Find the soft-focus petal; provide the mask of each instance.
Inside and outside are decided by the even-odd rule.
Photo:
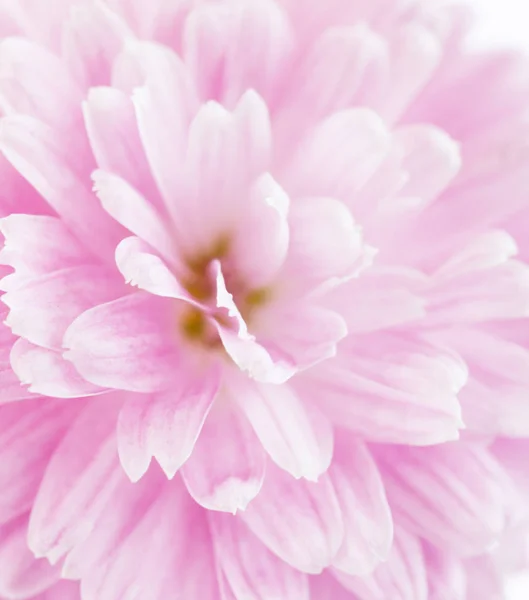
[[[384,486],[376,465],[365,446],[342,435],[337,441],[333,463],[329,471],[342,511],[345,525],[345,535],[343,544],[333,562],[334,567],[348,574],[362,576],[370,574],[378,564],[386,560],[391,548],[393,537],[393,527],[390,509],[385,495]]]
[[[214,546],[218,562],[235,598],[254,600],[274,600],[278,598],[294,598],[301,600],[308,600],[309,596],[308,582],[306,575],[289,566],[267,549],[248,529],[241,520],[228,515],[211,514],[209,518],[211,526]]]
[[[269,467],[262,490],[241,517],[258,538],[276,555],[293,567],[307,573],[318,573],[331,564],[343,540],[343,523],[340,508],[330,479],[323,475],[317,483],[293,479],[280,469]]]
[[[249,420],[261,442],[274,462],[297,478],[303,477],[314,482],[328,467],[332,458],[333,446],[333,435],[331,426],[322,413],[312,406],[303,406],[302,398],[286,385],[263,385],[242,386],[237,391],[237,401]]]
[[[217,406],[209,413],[190,457],[182,468],[182,476],[188,490],[195,500],[205,508],[235,513],[239,510],[245,510],[250,501],[259,493],[265,476],[266,454],[258,438],[248,422],[236,407],[228,404],[232,402],[228,392],[221,391],[217,400]]]
[[[141,395],[128,399],[120,413],[118,424],[118,449],[122,465],[132,481],[137,481],[146,471],[153,456],[157,460],[168,477],[172,478],[191,454],[212,404],[215,399],[219,385],[219,374],[216,368],[204,373],[183,372],[175,378],[170,389],[162,393],[150,397]]]

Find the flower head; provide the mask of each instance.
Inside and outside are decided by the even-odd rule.
[[[391,0],[368,2],[273,0],[137,0],[63,0],[41,14],[29,2],[3,3],[0,21],[9,35],[0,43],[0,172],[5,183],[2,206],[5,323],[0,443],[9,493],[1,516],[0,553],[16,544],[21,557],[0,581],[0,596],[31,598],[63,577],[81,581],[82,600],[159,599],[176,596],[204,600],[343,598],[425,600],[449,588],[455,600],[469,598],[486,566],[491,577],[504,568],[490,550],[523,523],[523,478],[512,461],[529,432],[527,416],[529,280],[525,242],[529,178],[525,115],[529,86],[517,56],[473,54],[466,46],[467,11],[441,3]]]

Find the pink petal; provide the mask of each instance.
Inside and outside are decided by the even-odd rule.
[[[138,237],[128,237],[121,241],[116,250],[116,264],[127,283],[159,296],[180,299],[195,305],[200,306],[184,287],[180,284],[163,259],[158,256],[151,246]]]
[[[372,332],[419,321],[425,314],[426,301],[421,294],[426,279],[420,272],[410,269],[388,268],[373,267],[364,272],[361,277],[352,279],[330,291],[326,296],[324,300],[325,305],[340,314],[345,320],[350,334],[359,334]]]
[[[27,511],[31,508],[47,463],[70,423],[76,416],[80,403],[75,405],[38,397],[28,401],[23,404],[12,404],[0,408],[0,449],[4,458],[0,465],[0,485],[2,492],[0,499],[0,523],[5,523]]]
[[[71,156],[66,155],[69,143],[62,144],[53,129],[30,117],[18,115],[3,119],[0,130],[0,147],[9,161],[35,188],[60,215],[66,224],[96,255],[108,257],[115,247],[117,241],[123,237],[121,228],[108,217],[99,204],[97,200],[70,166]]]
[[[113,80],[114,86],[128,93],[133,91],[133,99],[140,136],[154,177],[169,210],[176,199],[181,188],[181,170],[179,166],[185,151],[184,143],[191,114],[196,109],[196,98],[190,79],[179,56],[168,48],[147,42],[129,43],[115,64]]]
[[[122,403],[120,398],[107,395],[90,403],[71,427],[49,463],[32,510],[29,527],[28,544],[35,556],[48,558],[53,564],[79,542],[83,541],[91,532],[114,487],[122,476],[116,453],[115,432],[117,413]]]
[[[424,559],[428,569],[428,585],[430,595],[437,596],[442,599],[444,597],[456,600],[468,600],[466,593],[466,578],[463,563],[454,556],[448,553],[443,553],[434,547],[427,544],[423,544]]]
[[[43,215],[51,214],[51,208],[40,195],[13,166],[6,158],[3,154],[0,154],[0,183],[3,191],[0,212],[2,216],[15,212],[20,213],[37,213]]]
[[[71,363],[63,357],[61,352],[47,349],[34,345],[23,339],[18,339],[13,345],[10,355],[11,366],[18,379],[20,384],[28,385],[29,392],[36,393],[58,398],[72,398],[95,395],[103,392],[106,390],[88,382],[79,374]]]
[[[0,404],[7,403],[14,401],[27,399],[33,396],[23,385],[13,370],[10,359],[11,351],[16,339],[8,328],[0,326]],[[5,317],[5,313],[0,312],[1,317]]]
[[[335,450],[333,463],[329,471],[342,511],[345,527],[345,535],[343,543],[333,562],[333,567],[351,575],[364,576],[370,574],[378,564],[386,560],[389,554],[393,539],[393,526],[391,513],[386,497],[383,484],[376,465],[365,446],[342,435]]]
[[[145,198],[159,208],[163,206],[160,195],[152,176],[139,135],[135,112],[131,98],[125,93],[110,87],[97,87],[90,89],[86,100],[83,105],[84,120],[91,147],[98,165],[103,171],[117,175],[125,180]]]
[[[102,3],[97,2],[89,4],[73,6],[69,14],[69,18],[64,27],[63,34],[62,47],[66,62],[79,83],[85,88],[110,83],[112,63],[127,40],[132,39],[132,34],[125,22]]]
[[[370,336],[356,336],[343,342],[341,346],[341,355],[335,360],[325,362],[307,372],[306,376],[296,382],[296,388],[303,397],[316,403],[326,416],[335,423],[371,440],[417,445],[428,445],[459,438],[459,430],[463,425],[457,395],[467,378],[466,367],[458,357],[419,339],[384,334],[374,334]]]
[[[504,497],[501,472],[497,464],[484,448],[461,443],[451,444],[417,450],[412,448],[390,448],[379,457],[389,499],[394,513],[407,524],[408,529],[429,540],[437,546],[460,555],[469,555],[483,552],[498,538],[504,527]]]
[[[170,261],[174,258],[174,243],[169,230],[162,220],[160,215],[152,204],[142,196],[124,180],[115,175],[101,171],[96,171],[93,175],[94,189],[104,208],[114,219],[156,249]]]
[[[289,250],[283,276],[295,289],[299,288],[303,291],[316,287],[330,280],[352,277],[357,274],[372,261],[373,251],[364,244],[361,229],[355,222],[346,205],[332,198],[306,198],[292,205],[289,216],[290,236]]]
[[[106,504],[97,518],[96,524],[90,535],[76,545],[66,556],[62,568],[61,576],[73,579],[89,580],[107,563],[108,559],[118,553],[122,544],[135,529],[138,524],[150,509],[163,491],[166,480],[159,470],[151,469],[137,484],[131,485],[130,481],[123,472],[117,484],[108,496]]]
[[[77,108],[81,99],[81,90],[73,79],[65,65],[59,58],[47,49],[26,39],[18,38],[8,38],[2,41],[0,48],[0,98],[7,114],[23,114],[34,117],[51,126],[65,128],[74,123]],[[74,130],[73,136],[78,135]]]
[[[267,600],[275,600],[281,598],[290,598],[298,600],[309,600],[309,593],[307,577],[302,573],[292,568],[274,555],[258,540],[251,533],[240,519],[230,515],[210,514],[209,519],[212,531],[213,542],[216,553],[217,562],[231,589],[235,598]]]
[[[62,348],[63,335],[70,324],[82,313],[93,306],[116,299],[124,293],[125,288],[115,277],[113,273],[99,266],[89,265],[72,267],[40,276],[3,295],[2,300],[10,309],[6,322],[14,334],[22,337],[35,344],[52,349]]]
[[[389,83],[385,93],[381,94],[377,104],[377,108],[381,115],[390,123],[396,122],[411,103],[420,93],[426,85],[439,65],[442,55],[442,48],[439,40],[433,32],[426,27],[416,23],[411,22],[402,26],[395,36],[390,50],[391,64]]]
[[[268,110],[263,100],[254,91],[249,91],[241,99],[233,112],[228,111],[218,103],[211,101],[203,105],[190,125],[186,161],[186,176],[189,189],[185,190],[185,195],[179,194],[178,202],[174,204],[175,224],[186,248],[191,250],[208,248],[216,238],[230,235],[237,223],[239,213],[245,208],[249,185],[260,175],[268,170],[271,140]],[[186,229],[181,229],[183,221]]]
[[[269,352],[285,358],[286,362],[295,365],[298,370],[306,369],[318,363],[336,355],[338,343],[347,336],[347,326],[339,313],[308,303],[299,304],[288,304],[283,307],[279,306],[271,306],[269,311],[263,309],[264,314],[259,317],[266,319],[266,327],[262,325],[263,333],[260,337],[260,341]]]
[[[333,430],[328,420],[314,407],[305,403],[288,385],[256,385],[241,386],[237,393],[237,401],[252,425],[259,439],[274,462],[296,478],[303,477],[311,481],[317,481],[330,465],[333,449]]]
[[[332,484],[326,476],[322,476],[317,484],[295,479],[286,473],[270,465],[261,492],[240,516],[258,538],[277,556],[291,566],[306,573],[319,573],[326,567],[330,565],[343,540],[343,524],[340,508]]]
[[[311,600],[356,600],[357,597],[340,585],[337,580],[326,571],[320,575],[310,577],[310,596]]]
[[[9,291],[20,286],[25,280],[43,275],[66,268],[78,266],[92,262],[92,258],[65,226],[63,222],[57,218],[48,216],[19,214],[12,214],[0,220],[0,230],[5,239],[4,246],[0,252],[0,262],[14,268],[15,272],[2,279],[2,289]]]
[[[458,143],[442,130],[428,125],[410,125],[397,129],[395,136],[395,141],[403,157],[402,167],[408,175],[408,181],[400,191],[398,195],[420,198],[422,207],[426,205],[447,188],[461,168],[462,159]]]
[[[118,424],[118,451],[123,467],[132,481],[138,481],[147,470],[152,457],[157,460],[170,480],[190,456],[218,391],[220,374],[212,368],[208,372],[199,374],[182,371],[179,377],[175,377],[171,388],[162,394],[150,397],[140,396],[130,398],[121,409]]]
[[[505,340],[497,334],[472,328],[458,328],[435,333],[435,339],[449,345],[461,355],[469,367],[470,377],[469,382],[463,389],[459,396],[462,405],[463,419],[469,431],[512,437],[524,436],[528,434],[529,416],[526,390],[529,383],[529,353],[523,345]]]
[[[181,362],[181,353],[177,346],[178,338],[173,339],[167,334],[175,327],[172,319],[171,306],[162,299],[139,292],[93,308],[80,315],[70,326],[64,335],[65,357],[72,362],[79,373],[88,381],[99,386],[146,393],[164,390],[175,380],[175,370]]]
[[[390,135],[383,122],[374,111],[363,108],[351,108],[333,114],[322,121],[302,144],[285,175],[287,179],[287,191],[297,197],[304,197],[313,195],[338,198],[351,206],[355,201],[356,194],[375,172],[389,151],[390,145]]]
[[[499,319],[527,317],[529,313],[529,269],[526,264],[515,260],[508,260],[503,264],[481,272],[477,271],[453,280],[441,282],[439,286],[434,286],[432,290],[428,295],[430,314],[427,321],[429,325],[437,326],[447,324],[451,326],[455,324],[473,323]]]
[[[284,357],[274,358],[249,332],[245,321],[235,303],[232,295],[227,291],[220,261],[214,261],[211,266],[211,273],[216,283],[216,305],[222,311],[224,319],[228,321],[229,326],[218,320],[214,323],[216,327],[224,348],[230,357],[240,370],[256,381],[278,384],[283,383],[292,377],[296,371],[295,365]]]
[[[258,0],[251,3],[229,2],[224,5],[198,7],[193,10],[186,21],[184,36],[184,58],[195,79],[197,88],[205,100],[214,99],[233,107],[246,90],[253,89],[268,99],[273,98],[284,75],[293,42],[288,20],[281,7],[269,0]]]
[[[218,587],[211,547],[211,541],[204,513],[195,505],[181,486],[176,484],[167,486],[137,524],[134,530],[122,543],[118,552],[110,556],[106,563],[89,577],[82,581],[82,597],[86,600],[114,600],[127,597],[132,589],[139,597],[160,600],[170,598],[176,591],[184,598],[196,598],[202,600],[219,600]],[[145,552],[145,540],[149,540],[149,551]]]
[[[370,76],[375,87],[387,64],[387,50],[384,40],[362,23],[353,27],[342,26],[327,29],[315,43],[290,81],[285,95],[286,99],[277,118],[277,129],[280,142],[279,146],[280,156],[288,156],[287,152],[291,150],[291,140],[297,140],[306,130],[307,123],[316,121],[334,112],[348,108],[363,95],[368,96],[373,90],[368,89]],[[283,149],[283,142],[288,145]]]
[[[355,594],[358,600],[385,600],[389,598],[396,600],[428,600],[427,572],[420,541],[402,529],[397,529],[395,539],[392,550],[387,562],[378,567],[372,576],[364,578],[353,577],[337,571],[333,572],[341,584]]]
[[[208,509],[235,513],[239,510],[245,510],[250,501],[259,493],[264,479],[266,460],[266,454],[254,432],[237,407],[222,406],[230,401],[229,392],[221,393],[216,405],[208,415],[191,455],[182,468],[182,476],[190,494],[198,503]]]
[[[41,559],[36,560],[27,547],[26,537],[27,533],[27,514],[16,521],[0,527],[0,560],[2,567],[0,574],[0,593],[2,597],[11,598],[28,598],[43,592],[59,579],[59,568],[50,566],[47,560]]]
[[[287,219],[290,201],[288,196],[270,174],[265,174],[257,180],[251,192],[244,221],[238,230],[231,245],[231,249],[237,272],[249,288],[256,289],[267,285],[272,282],[283,263],[287,254],[289,242],[289,229]]]

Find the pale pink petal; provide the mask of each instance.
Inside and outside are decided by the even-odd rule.
[[[298,396],[288,385],[255,384],[255,385],[240,385],[236,391],[236,399],[249,420],[264,447],[274,462],[296,478],[303,477],[312,481],[317,481],[321,474],[327,470],[331,461],[333,449],[333,433],[331,425],[324,415],[313,406],[305,404],[302,397]]]
[[[117,89],[109,87],[95,87],[90,89],[86,100],[83,105],[83,111],[87,133],[92,149],[98,165],[104,171],[116,174],[124,179],[143,196],[156,206],[161,208],[163,204],[146,159],[145,153],[140,140],[134,107],[131,98],[125,93]]]
[[[81,403],[74,404],[36,397],[22,405],[14,404],[0,408],[0,447],[3,459],[0,465],[0,484],[2,491],[0,498],[0,523],[5,523],[27,511],[31,508],[49,458],[79,410]]]
[[[125,404],[120,413],[118,424],[118,451],[123,467],[132,481],[137,481],[147,470],[152,457],[156,459],[170,480],[190,456],[217,394],[219,383],[219,372],[212,367],[208,372],[196,373],[183,371],[175,377],[170,389],[158,395],[131,397]]]
[[[185,151],[183,143],[192,112],[196,107],[195,93],[188,74],[179,56],[166,47],[146,42],[129,43],[114,65],[113,84],[127,93],[133,92],[133,98],[140,135],[154,178],[170,211],[172,203],[176,201],[176,195],[181,188],[181,161]]]
[[[54,564],[76,544],[83,541],[91,532],[114,487],[122,476],[116,451],[115,432],[117,413],[122,403],[121,398],[107,395],[91,402],[70,428],[48,465],[31,514],[28,536],[28,545],[35,556],[48,558]]]
[[[248,287],[256,289],[270,284],[282,265],[287,254],[289,243],[289,229],[287,220],[290,200],[286,193],[270,174],[266,174],[258,179],[251,191],[244,222],[237,232],[230,247],[237,273],[245,282]]]
[[[8,328],[4,326],[0,328],[0,404],[31,398],[33,394],[25,388],[13,370],[11,362],[11,351],[16,339]],[[5,318],[7,311],[0,311],[0,318]]]
[[[68,20],[64,28],[62,43],[62,48],[66,63],[80,84],[87,87],[98,85],[104,85],[110,82],[113,62],[127,40],[133,39],[132,33],[126,23],[122,20],[102,2],[92,2],[84,5],[79,3],[71,8]]]
[[[19,286],[28,279],[70,267],[78,266],[92,262],[92,258],[65,226],[62,221],[54,217],[39,215],[12,214],[0,220],[0,230],[5,239],[3,247],[0,251],[0,263],[13,267],[14,272],[3,278],[1,284],[2,289],[8,291]]]
[[[402,154],[402,166],[408,177],[408,181],[400,191],[399,195],[419,198],[423,207],[437,197],[452,181],[461,167],[462,160],[460,150],[457,142],[440,129],[427,125],[411,125],[400,128],[396,131],[394,140]]]
[[[71,5],[71,0],[57,0],[52,5],[44,6],[40,4],[36,4],[30,0],[6,0],[1,4],[2,16],[10,17],[17,26],[17,31],[21,31],[26,35],[33,37],[42,45],[50,46],[55,50],[59,50],[60,35],[61,25],[66,17]]]
[[[108,257],[119,239],[124,238],[122,229],[103,211],[96,197],[92,194],[69,164],[68,144],[63,145],[54,130],[33,118],[17,115],[2,119],[0,130],[0,147],[9,161],[35,188],[60,215],[66,224],[96,255]]]
[[[247,528],[241,519],[228,515],[210,514],[208,519],[211,525],[213,542],[218,564],[233,593],[234,598],[246,599],[273,600],[281,598],[290,598],[298,600],[309,600],[309,593],[308,582],[306,575],[289,566],[267,549]]]
[[[356,600],[356,597],[349,591],[338,583],[336,579],[330,575],[327,570],[320,575],[310,577],[310,600]]]
[[[27,514],[15,521],[0,527],[0,562],[2,566],[0,573],[0,596],[11,599],[28,598],[39,594],[58,581],[60,575],[59,568],[51,566],[44,558],[36,560],[28,548],[26,540],[27,532]]]
[[[465,567],[467,584],[466,589],[466,600],[480,600],[483,598],[491,598],[491,600],[504,600],[505,594],[504,578],[495,564],[492,555],[485,554],[469,560],[465,562]]]
[[[236,406],[232,407],[227,403],[232,401],[229,391],[221,391],[216,401],[216,405],[208,415],[191,455],[182,468],[181,474],[189,492],[196,501],[207,509],[235,513],[239,510],[245,510],[249,503],[260,491],[264,478],[266,462],[266,454],[258,438],[248,422]]]
[[[345,527],[345,535],[343,544],[333,562],[333,567],[351,575],[364,576],[370,574],[378,564],[386,560],[389,554],[393,539],[393,526],[391,514],[384,490],[384,486],[376,465],[365,446],[342,435],[338,439],[336,444],[333,463],[329,471],[329,476],[334,486],[342,511]]]
[[[126,475],[122,472],[118,482],[107,497],[105,506],[98,516],[96,525],[88,537],[76,544],[74,548],[66,555],[62,566],[61,575],[67,578],[89,580],[107,562],[109,557],[119,551],[121,545],[134,530],[140,521],[163,491],[166,481],[161,471],[151,468],[139,482],[132,486]],[[120,510],[115,510],[118,505]]]
[[[104,392],[104,389],[85,380],[76,370],[72,363],[64,358],[61,352],[40,347],[33,344],[24,339],[19,339],[13,344],[10,354],[10,364],[19,381],[19,385],[28,385],[28,394],[35,393],[58,398],[74,398],[94,395]]]
[[[230,235],[238,224],[239,214],[246,204],[248,191],[255,178],[268,170],[271,140],[268,110],[263,100],[254,91],[249,91],[241,99],[233,112],[228,111],[218,103],[211,101],[202,106],[190,126],[186,158],[186,169],[187,189],[173,200],[174,206],[169,208],[175,216],[175,226],[187,250],[206,250],[220,238]]]
[[[435,333],[435,339],[453,348],[462,356],[469,368],[470,377],[468,384],[464,387],[459,396],[462,408],[463,419],[468,429],[473,432],[514,437],[527,435],[529,423],[529,407],[527,401],[527,387],[529,383],[529,353],[523,345],[511,342],[497,335],[474,328],[456,328]]]
[[[32,600],[79,600],[80,598],[79,586],[78,582],[64,580],[60,580],[59,582]]]
[[[359,334],[372,332],[398,326],[406,326],[411,323],[418,322],[425,316],[426,299],[421,295],[427,278],[419,272],[409,269],[387,268],[374,267],[363,273],[361,277],[352,279],[330,291],[324,299],[325,305],[339,313],[345,320],[350,334]]]
[[[292,142],[305,132],[308,125],[337,111],[348,108],[363,96],[368,98],[385,78],[387,66],[387,46],[385,41],[364,24],[358,24],[353,27],[344,26],[332,27],[322,33],[290,80],[277,120],[277,130],[280,142],[279,148],[280,156],[288,156],[287,152],[292,149]]]
[[[412,448],[389,448],[376,453],[382,470],[386,488],[393,512],[410,529],[440,547],[460,555],[470,555],[482,552],[497,540],[504,527],[504,479],[498,465],[485,449],[461,442],[457,444],[450,444],[417,450]]]
[[[260,493],[240,516],[253,532],[273,553],[293,567],[307,573],[318,573],[331,564],[343,540],[343,523],[339,504],[329,478],[323,475],[317,483],[294,479],[286,473],[276,468],[269,467]]]
[[[43,198],[39,194],[14,167],[6,158],[3,154],[0,154],[0,184],[3,191],[0,212],[1,216],[5,216],[12,213],[33,213],[43,215],[48,215],[52,213],[52,210]]]
[[[166,258],[170,261],[174,258],[174,242],[171,236],[170,228],[165,225],[160,215],[152,204],[142,196],[124,180],[118,176],[102,171],[96,171],[93,175],[94,189],[104,208],[114,219],[156,249]]]
[[[82,596],[84,600],[114,600],[134,593],[137,597],[155,600],[165,600],[175,594],[175,590],[184,598],[194,598],[202,600],[219,600],[218,586],[213,559],[210,535],[204,513],[196,506],[180,484],[174,481],[174,485],[167,486],[137,524],[132,533],[124,539],[117,553],[110,556],[102,566],[81,584]],[[148,549],[144,540],[149,540]]]
[[[318,197],[319,198],[305,198],[292,205],[289,215],[290,238],[289,251],[282,276],[295,288],[299,286],[302,291],[316,287],[330,280],[352,277],[359,273],[373,259],[373,251],[365,245],[360,226],[356,223],[346,205],[335,199]]]
[[[411,103],[420,93],[438,67],[442,56],[442,49],[440,41],[432,31],[422,25],[411,22],[402,26],[395,36],[390,49],[391,62],[390,69],[389,84],[383,95],[378,99],[377,108],[380,113],[388,122],[393,123],[399,119]]]
[[[93,308],[80,315],[68,328],[64,337],[65,356],[86,380],[98,386],[148,393],[166,389],[174,380],[175,370],[182,361],[181,351],[178,347],[178,339],[176,335],[172,338],[169,333],[175,329],[177,312],[161,298],[149,296],[141,292]]]
[[[342,344],[342,355],[313,368],[303,378],[295,382],[295,387],[302,396],[315,402],[333,422],[373,441],[421,445],[435,444],[459,438],[459,429],[463,427],[457,394],[468,378],[466,368],[459,357],[417,338],[384,334],[374,334],[346,339]]]
[[[363,578],[355,577],[336,571],[332,571],[342,585],[351,591],[358,600],[386,600],[390,598],[396,600],[428,600],[427,572],[420,541],[399,527],[395,533],[395,540],[388,561],[377,568],[373,575]]]
[[[116,264],[127,283],[159,296],[180,299],[200,307],[200,305],[179,282],[161,257],[157,255],[152,247],[141,239],[136,237],[128,237],[121,241],[116,250]]]
[[[256,381],[278,384],[284,383],[294,375],[297,369],[293,362],[284,356],[273,357],[264,346],[257,342],[255,336],[249,333],[246,323],[235,303],[232,295],[227,291],[221,264],[215,260],[210,269],[216,284],[216,305],[222,311],[224,319],[215,321],[215,325],[224,348],[230,357],[240,370]],[[229,324],[223,324],[225,320]]]
[[[287,191],[297,197],[305,197],[311,195],[328,196],[338,198],[353,207],[355,203],[355,195],[376,171],[389,151],[390,145],[390,135],[383,122],[375,112],[364,108],[352,108],[334,113],[319,124],[302,144],[285,174]]]
[[[178,49],[180,45],[180,35],[183,21],[187,15],[190,3],[186,0],[180,0],[176,2],[172,0],[153,0],[147,4],[141,0],[105,0],[116,13],[121,15],[142,39],[152,39]]]
[[[287,304],[283,307],[279,306],[271,306],[269,311],[265,308],[260,316],[266,326],[261,323],[260,328],[263,332],[258,339],[268,351],[275,355],[283,357],[286,362],[295,365],[298,370],[307,369],[318,363],[336,355],[339,342],[347,336],[347,328],[342,316],[338,313],[316,305],[307,303],[299,304]]]
[[[14,334],[22,337],[33,343],[47,348],[58,349],[62,347],[63,335],[74,319],[87,309],[120,297],[127,290],[111,271],[96,265],[72,267],[40,276],[3,295],[2,300],[10,309],[6,322]]]
[[[53,53],[39,45],[22,38],[6,38],[0,45],[0,103],[6,114],[17,113],[34,117],[49,125],[63,128],[71,126],[75,121],[82,92],[70,74],[65,64]]]
[[[466,579],[464,567],[464,563],[451,554],[442,552],[432,546],[427,544],[423,544],[423,550],[424,558],[428,571],[428,583],[429,593],[431,597],[441,599],[446,598],[452,600],[468,600],[466,593]]]
[[[529,313],[529,269],[526,264],[516,260],[508,260],[502,264],[483,271],[478,270],[454,279],[439,282],[437,286],[434,279],[431,291],[428,292],[429,310],[430,314],[427,319],[427,324],[435,326],[474,323],[498,319],[527,317]]]
[[[286,16],[281,6],[270,0],[258,0],[251,3],[231,1],[213,6],[199,6],[193,10],[186,21],[184,33],[184,58],[195,80],[197,89],[204,100],[215,99],[230,107],[234,106],[247,89],[254,89],[271,103],[279,92],[278,86],[283,80],[293,44],[292,33]]]

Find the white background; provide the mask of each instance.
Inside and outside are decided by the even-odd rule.
[[[529,53],[529,0],[467,0],[479,5],[482,19],[479,37],[479,42],[486,45],[494,45],[523,46]],[[529,600],[529,574],[524,577],[519,577],[510,582],[507,600]]]

